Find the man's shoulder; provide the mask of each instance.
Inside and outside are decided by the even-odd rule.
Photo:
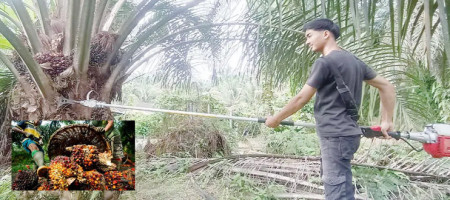
[[[350,64],[351,65],[352,63],[359,66],[362,65],[367,65],[365,62],[360,59],[354,54],[350,52],[343,50],[341,51],[334,51],[324,57],[324,61],[322,62],[329,63],[342,63],[346,65]]]
[[[327,66],[329,62],[330,61],[323,56],[320,57],[318,57],[315,61],[313,65],[313,66],[317,66],[321,67],[323,66]]]
[[[331,52],[326,56],[323,56],[323,58],[327,60],[334,59],[350,58],[357,57],[354,54],[345,50],[335,50]]]

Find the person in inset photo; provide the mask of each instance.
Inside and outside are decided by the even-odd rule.
[[[44,164],[44,151],[42,147],[43,142],[40,131],[39,132],[38,127],[42,122],[38,120],[32,121],[23,121],[18,122],[16,126],[11,129],[17,134],[21,134],[21,143],[23,148],[30,154],[34,161],[37,168],[37,173],[40,174],[44,173],[49,170]]]
[[[106,120],[102,121],[92,120],[91,124],[97,132],[102,133],[104,133],[106,139],[110,145],[112,152],[112,157],[113,155],[112,162],[119,168],[124,158],[123,147],[120,133],[114,126],[114,120]]]

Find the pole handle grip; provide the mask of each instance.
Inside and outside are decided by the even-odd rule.
[[[370,138],[383,136],[382,132],[381,131],[381,126],[377,125],[373,126],[369,126],[371,127],[364,126],[361,126],[362,134],[363,132],[364,137]],[[398,140],[399,139],[401,138],[401,135],[399,131],[395,131],[397,132],[388,132],[388,135]]]
[[[281,125],[294,126],[294,122],[292,121],[286,121],[284,120],[280,122]],[[264,123],[266,122],[266,118],[258,118],[258,123]]]

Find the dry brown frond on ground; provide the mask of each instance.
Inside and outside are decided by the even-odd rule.
[[[227,156],[231,152],[224,135],[221,131],[210,124],[198,119],[192,119],[183,121],[156,144],[147,143],[145,150],[149,156],[159,156],[165,154],[174,154],[178,156],[187,156],[199,158],[208,158],[212,157],[216,154]]]

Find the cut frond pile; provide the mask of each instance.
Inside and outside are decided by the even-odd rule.
[[[179,126],[173,129],[156,144],[147,143],[145,150],[150,156],[160,156],[164,154],[173,154],[184,157],[209,158],[213,157],[216,155],[229,155],[231,152],[224,135],[220,130],[203,121],[204,120],[193,119],[195,120],[188,120],[181,122]]]

